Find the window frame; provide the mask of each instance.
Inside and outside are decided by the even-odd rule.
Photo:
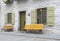
[[[7,24],[12,24],[12,13],[8,13],[7,16]],[[10,14],[10,15],[9,16],[9,14]]]
[[[41,16],[39,16],[40,19],[39,21],[40,21],[40,23],[38,23],[38,20],[37,20],[37,24],[43,24],[46,25],[47,24],[47,8],[40,8],[40,9],[37,9],[37,19],[38,19],[38,12],[40,12],[39,14],[40,14]],[[45,12],[43,13],[43,10],[45,9]],[[45,15],[44,14],[45,13]],[[46,16],[44,17],[44,16]],[[44,20],[46,20],[44,21]]]

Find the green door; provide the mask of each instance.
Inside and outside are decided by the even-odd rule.
[[[23,31],[24,30],[25,22],[25,12],[23,11],[24,12],[20,12],[20,31]]]

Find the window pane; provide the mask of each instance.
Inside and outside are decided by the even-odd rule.
[[[46,17],[47,13],[47,9],[45,8],[40,8],[42,9],[37,9],[37,24],[46,24],[47,23],[46,21],[47,15]]]
[[[46,24],[46,19],[47,15],[46,17],[47,13],[45,12],[47,12],[46,8],[42,8],[42,23],[45,24]]]
[[[41,22],[41,12],[39,8],[37,11],[37,24],[40,24]]]
[[[7,21],[8,19],[8,24],[11,24],[12,22],[12,13],[8,13],[7,17],[8,17]]]

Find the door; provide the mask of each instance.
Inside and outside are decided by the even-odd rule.
[[[25,13],[27,12],[23,11],[21,12],[20,13],[20,31],[23,31],[24,30],[25,22]]]

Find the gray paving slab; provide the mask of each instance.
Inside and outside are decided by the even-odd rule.
[[[35,38],[41,38],[54,40],[60,40],[60,34],[36,34],[26,33],[14,32],[1,32],[0,34],[9,35],[13,36],[24,37]]]
[[[15,36],[3,34],[0,34],[0,41],[60,41],[60,40],[55,40],[49,39],[37,38],[27,37]]]

